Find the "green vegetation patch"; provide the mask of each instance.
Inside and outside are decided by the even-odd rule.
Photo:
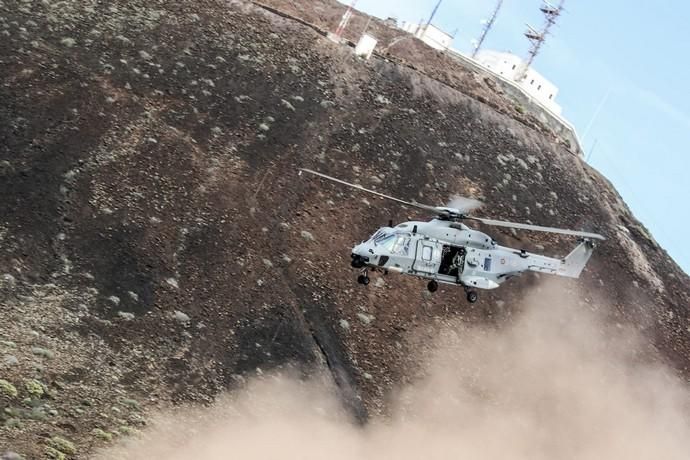
[[[52,447],[46,447],[45,452],[47,458],[57,460],[66,460],[67,456],[62,452]]]
[[[77,451],[75,445],[70,441],[64,438],[57,436],[53,436],[48,442],[49,448],[55,449],[61,453],[69,455],[74,455]]]
[[[122,435],[127,436],[133,436],[138,434],[139,430],[136,429],[125,425],[123,425],[118,428],[118,430]]]
[[[39,347],[33,347],[31,350],[34,355],[42,357],[48,359],[53,359],[55,355],[54,356],[54,352],[45,348]]]
[[[139,402],[133,399],[129,399],[125,398],[120,400],[120,404],[128,408],[135,410],[139,410],[140,406]]]
[[[38,421],[44,421],[48,419],[48,416],[43,408],[37,407],[38,408],[34,408],[30,411],[26,412],[25,416],[30,419]]]
[[[20,416],[21,415],[21,411],[19,409],[11,407],[7,407],[4,409],[4,413],[10,417],[11,417],[15,418]]]
[[[112,441],[113,437],[112,433],[107,432],[99,428],[95,428],[91,432],[93,436],[101,440],[108,441],[108,442]]]
[[[3,379],[0,379],[0,393],[1,393],[12,398],[17,397],[18,395],[18,391],[14,385],[8,381]]]
[[[43,384],[39,381],[35,379],[25,380],[25,388],[28,393],[32,396],[36,398],[41,398],[45,393],[45,388]]]
[[[11,418],[7,420],[6,420],[4,424],[5,427],[12,429],[18,429],[22,428],[22,423],[20,419],[16,418]]]

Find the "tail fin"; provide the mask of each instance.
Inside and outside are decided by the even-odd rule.
[[[583,239],[579,245],[563,260],[557,275],[574,278],[579,278],[580,275],[593,252],[595,246],[592,240],[587,239]]]

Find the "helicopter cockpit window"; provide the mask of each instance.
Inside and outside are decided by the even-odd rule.
[[[383,248],[393,254],[409,255],[410,239],[409,234],[386,234],[378,231],[371,239],[375,245]]]
[[[379,230],[371,236],[370,241],[372,241],[376,244],[380,244],[382,240],[383,240],[389,237],[391,235],[387,235],[384,231],[380,230]]]
[[[387,250],[392,252],[393,247],[396,243],[397,235],[389,235],[374,241],[376,245],[381,246]]]
[[[390,251],[395,254],[408,255],[409,251],[410,239],[411,238],[399,235],[396,239]]]

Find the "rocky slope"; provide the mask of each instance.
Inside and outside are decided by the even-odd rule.
[[[381,20],[358,11],[354,9],[350,21],[342,33],[342,37],[349,46],[354,46],[364,31],[376,37],[378,43],[374,52],[376,56],[409,68],[458,90],[467,95],[541,133],[553,142],[564,146],[573,152],[577,152],[577,146],[571,145],[570,141],[560,136],[522,105],[503,91],[501,83],[491,75],[486,73],[479,74],[473,69],[468,67],[444,52],[431,48],[411,34]],[[325,36],[337,29],[347,8],[344,4],[336,0],[313,0],[309,2],[295,2],[291,0],[260,0],[253,3],[277,14],[295,18]]]
[[[387,392],[413,375],[411,333],[425,335],[446,318],[500,324],[511,319],[525,290],[541,282],[535,275],[513,280],[469,307],[459,289],[445,289],[429,298],[420,279],[382,277],[365,290],[357,285],[349,265],[349,248],[383,223],[424,215],[296,175],[297,167],[309,167],[405,198],[440,204],[456,193],[485,199],[486,215],[558,226],[593,229],[607,235],[580,281],[564,284],[564,295],[580,296],[582,307],[605,298],[612,321],[635,324],[656,347],[647,351],[688,377],[690,338],[687,309],[690,290],[688,279],[631,214],[609,183],[543,132],[462,92],[462,84],[451,85],[382,58],[364,63],[304,25],[243,1],[77,2],[1,0],[0,11],[0,191],[0,383],[0,446],[32,458],[87,457],[94,448],[142,428],[150,410],[185,401],[210,402],[221,391],[242,385],[248,376],[287,367],[306,373],[328,367],[346,405],[358,420],[384,412]],[[573,242],[554,237],[495,231],[500,243],[563,255]]]

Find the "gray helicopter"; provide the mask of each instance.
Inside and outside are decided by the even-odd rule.
[[[459,207],[431,206],[399,199],[308,169],[300,169],[300,175],[304,172],[408,206],[419,208],[434,214],[435,218],[429,221],[411,221],[380,228],[367,240],[353,247],[351,255],[351,267],[363,270],[358,277],[359,284],[368,285],[370,281],[368,270],[411,275],[430,280],[427,287],[430,292],[437,291],[440,283],[464,286],[469,303],[478,301],[477,289],[495,289],[507,280],[528,271],[532,271],[573,278],[578,278],[595,249],[595,240],[606,240],[599,234],[488,219],[472,216],[467,213],[481,205],[477,200],[461,199]],[[472,220],[487,225],[576,236],[580,244],[565,258],[553,258],[499,245],[489,235],[464,225],[461,220]]]

